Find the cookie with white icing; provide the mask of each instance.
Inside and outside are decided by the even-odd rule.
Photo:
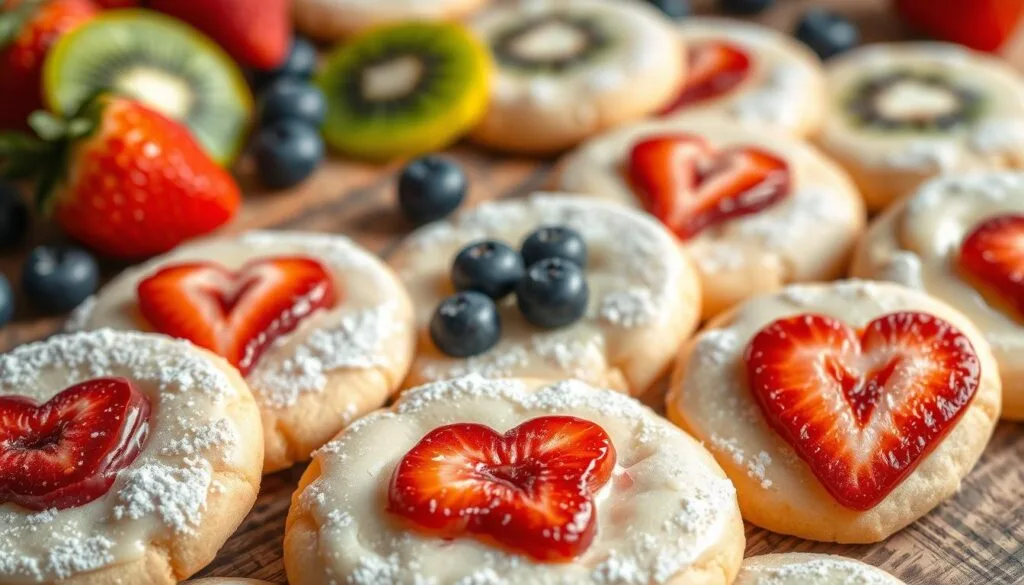
[[[614,131],[590,141],[566,157],[556,178],[559,189],[596,196],[649,210],[680,238],[698,267],[704,292],[703,318],[708,318],[749,297],[779,289],[788,283],[834,279],[845,273],[849,254],[865,223],[863,202],[846,173],[814,148],[797,139],[714,120],[688,119],[647,122]]]
[[[296,28],[306,35],[324,41],[334,41],[377,26],[412,20],[456,20],[471,14],[487,3],[487,0],[294,0],[293,11]]]
[[[745,519],[768,530],[814,540],[854,543],[879,542],[921,517],[954,494],[985,448],[1000,415],[1000,381],[997,365],[987,342],[968,318],[945,303],[918,291],[892,284],[852,280],[826,284],[792,285],[776,294],[756,297],[714,320],[686,346],[677,363],[666,404],[669,417],[707,445],[736,486]]]
[[[696,327],[700,310],[700,290],[695,271],[669,232],[646,215],[622,206],[569,195],[541,193],[524,200],[491,202],[463,211],[454,218],[426,226],[406,237],[389,260],[412,295],[421,344],[405,386],[473,374],[491,378],[526,377],[549,379],[578,378],[603,387],[611,387],[637,395],[645,391],[667,370],[677,349]],[[579,321],[560,329],[544,330],[529,324],[520,312],[513,294],[497,303],[503,332],[496,346],[485,353],[464,359],[445,355],[433,344],[427,329],[439,303],[454,292],[450,275],[454,258],[467,244],[493,238],[516,249],[531,232],[543,226],[564,226],[577,231],[585,242],[590,260],[585,273],[590,288],[587,311]]]
[[[262,411],[266,445],[265,472],[270,473],[305,459],[353,419],[379,407],[399,388],[411,361],[415,343],[410,299],[390,269],[372,254],[342,236],[268,231],[206,240],[182,247],[122,273],[73,314],[68,329],[139,329],[184,338],[217,352],[242,371]]]
[[[491,48],[497,66],[488,113],[470,136],[476,142],[499,150],[536,154],[560,152],[603,130],[647,116],[665,105],[678,91],[684,81],[685,50],[670,21],[647,3],[637,0],[516,0],[497,4],[474,19],[471,26]]]
[[[825,80],[820,60],[812,51],[789,36],[764,26],[732,19],[694,17],[680,21],[679,30],[686,45],[688,58],[687,81],[683,89],[662,113],[666,117],[710,117],[759,129],[771,129],[802,137],[812,135],[820,127],[825,109]]]
[[[891,281],[922,290],[952,305],[969,317],[989,342],[999,364],[1003,390],[1003,418],[1024,420],[1024,363],[1020,358],[1024,349],[1024,295],[1020,278],[1024,261],[1024,173],[1011,171],[973,173],[939,178],[924,184],[915,194],[892,207],[874,221],[858,248],[853,263],[852,274],[858,277]]]
[[[765,555],[746,558],[734,585],[905,585],[902,581],[882,570],[856,560],[835,555],[800,553],[786,553]]]
[[[223,360],[188,343],[157,335],[104,330],[56,337],[20,347],[0,357],[0,467],[0,582],[10,585],[59,582],[70,585],[102,585],[120,583],[174,585],[208,564],[253,506],[259,489],[263,455],[259,411],[242,377]]]
[[[872,44],[829,61],[827,69],[828,107],[823,127],[817,138],[821,147],[851,172],[871,210],[881,210],[928,179],[941,174],[974,170],[1020,168],[1024,165],[1024,83],[1017,72],[1000,59],[956,45],[926,42]]]
[[[600,584],[617,582],[725,585],[732,582],[742,558],[745,539],[734,488],[702,446],[634,399],[576,381],[550,383],[518,380],[487,380],[474,376],[425,386],[405,392],[391,409],[363,417],[317,453],[293,497],[285,535],[285,566],[292,585],[316,585],[333,578],[354,585],[375,585],[382,582],[499,583],[510,585]]]

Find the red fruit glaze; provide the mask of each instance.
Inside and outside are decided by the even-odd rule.
[[[546,416],[530,420],[501,435],[487,426],[468,423],[448,425],[431,431],[401,459],[392,476],[389,491],[389,510],[418,527],[442,538],[455,538],[468,533],[544,562],[565,562],[583,553],[590,545],[597,529],[594,494],[610,480],[617,456],[610,438],[598,424],[571,416]]]
[[[749,387],[768,422],[808,465],[826,490],[843,506],[857,510],[870,510],[896,488],[943,439],[966,409],[978,389],[981,366],[970,340],[948,322],[926,313],[899,312],[878,317],[858,333],[839,320],[823,315],[807,314],[775,320],[755,335],[747,348],[746,365]]]
[[[149,401],[127,380],[122,378],[96,378],[66,389],[42,405],[20,396],[0,396],[0,503],[13,503],[32,510],[65,509],[83,505],[107,493],[119,472],[133,462],[140,452],[148,434],[150,409]]]
[[[11,43],[4,47],[0,47],[0,94],[3,98],[0,108],[0,128],[13,129],[27,129],[27,119],[30,113],[43,108],[42,89],[42,69],[48,52],[61,36],[94,17],[100,9],[89,0],[51,0],[34,9],[33,14],[25,20]],[[0,10],[0,17],[4,17],[4,10]]]
[[[278,257],[254,260],[233,273],[213,263],[201,262],[168,265],[142,281],[137,288],[139,310],[148,323],[159,332],[187,340],[221,355],[245,375],[255,366],[263,352],[278,338],[292,331],[317,310],[332,308],[339,299],[335,284],[326,269],[318,261],[300,257]]]
[[[699,102],[716,98],[733,90],[749,77],[752,65],[749,55],[741,48],[725,42],[705,41],[688,46],[688,72],[686,84],[679,96],[661,113],[668,114]]]
[[[228,221],[240,206],[241,194],[232,176],[208,157],[185,127],[142,105],[122,98],[108,98],[98,131],[74,147],[66,182],[55,203],[54,213],[57,221],[68,234],[104,254],[120,258],[146,257],[168,251],[186,240],[208,233]]]
[[[895,0],[896,9],[910,25],[936,38],[965,45],[974,49],[991,52],[1000,49],[1016,30],[1024,11],[1024,0]]]
[[[689,239],[709,227],[729,219],[756,213],[772,205],[788,194],[791,183],[789,167],[785,161],[765,151],[749,147],[735,147],[717,152],[703,137],[684,134],[651,137],[638,143],[631,150],[628,170],[629,179],[645,208],[683,239]]]
[[[989,218],[974,228],[962,242],[958,263],[961,272],[997,304],[1009,309],[1017,320],[1024,322],[1024,214],[1009,214]]]

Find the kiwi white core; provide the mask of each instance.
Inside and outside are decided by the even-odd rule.
[[[524,33],[514,40],[508,49],[516,55],[523,59],[538,62],[571,58],[586,50],[588,43],[588,37],[576,27],[568,23],[556,21],[540,23],[534,28]]]
[[[425,72],[423,62],[414,55],[404,55],[364,69],[362,76],[361,85],[363,96],[369,101],[384,101],[400,98],[413,92],[420,82]]]
[[[194,104],[195,97],[187,81],[173,74],[157,69],[146,67],[136,67],[127,70],[119,76],[115,84],[116,89],[126,94],[143,98],[145,103],[150,107],[167,116],[176,119],[186,119]]]
[[[935,118],[955,112],[959,106],[959,98],[946,89],[939,86],[921,83],[910,79],[897,82],[890,87],[882,91],[875,100],[875,106],[878,112],[886,118],[895,120],[924,117]]]

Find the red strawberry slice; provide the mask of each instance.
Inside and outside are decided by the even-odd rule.
[[[66,389],[42,405],[21,396],[0,396],[0,504],[11,502],[32,510],[63,509],[84,505],[107,493],[119,472],[133,462],[140,452],[148,434],[150,409],[149,401],[127,380],[122,378],[98,378],[81,383]]]
[[[630,155],[629,178],[639,198],[649,212],[658,218],[682,239],[689,239],[708,227],[726,220],[759,212],[782,199],[789,191],[791,183],[789,167],[784,160],[766,151],[750,147],[734,147],[717,152],[702,136],[681,134],[651,137],[634,145]]]
[[[1015,318],[1024,322],[1024,214],[1009,214],[989,218],[978,225],[962,242],[959,258],[959,266],[962,272],[997,305],[1005,306],[1015,314]]]
[[[749,386],[768,422],[810,467],[815,476],[841,505],[856,510],[868,510],[879,503],[934,449],[961,416],[977,391],[981,365],[968,338],[947,322],[927,313],[899,312],[877,318],[859,333],[832,317],[808,314],[776,320],[756,334],[747,348],[746,364]]]
[[[314,259],[299,257],[276,257],[254,260],[234,273],[210,262],[183,263],[166,266],[140,283],[137,290],[139,310],[148,323],[159,332],[184,339],[221,355],[245,375],[254,367],[262,353],[278,338],[292,331],[306,318],[318,310],[334,307],[338,296],[334,282],[325,268]]]
[[[593,422],[570,416],[545,416],[525,422],[502,435],[487,426],[467,423],[448,425],[431,431],[401,459],[391,478],[388,509],[420,528],[447,539],[469,533],[542,561],[559,562],[573,559],[588,548],[596,532],[595,493],[610,480],[617,454],[607,433]]]
[[[717,41],[706,41],[690,45],[688,49],[688,74],[686,83],[682,91],[672,103],[662,111],[662,115],[671,113],[696,103],[718,97],[734,89],[749,77],[753,65],[749,56],[742,48],[729,43]]]

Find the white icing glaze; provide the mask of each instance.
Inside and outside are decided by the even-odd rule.
[[[105,330],[56,337],[0,355],[0,395],[21,395],[43,403],[72,384],[96,377],[121,376],[130,379],[152,404],[149,437],[135,461],[123,470],[107,494],[85,505],[61,511],[30,512],[13,504],[0,504],[0,581],[6,584],[49,582],[140,558],[149,543],[192,533],[202,524],[208,492],[216,487],[212,484],[213,470],[240,467],[253,457],[252,450],[241,445],[241,433],[226,409],[240,398],[225,373],[187,344],[160,336]]]
[[[477,373],[491,378],[516,375],[557,378],[574,376],[597,382],[628,353],[630,342],[665,328],[667,324],[697,311],[692,270],[671,235],[648,216],[615,205],[578,197],[540,194],[523,201],[493,202],[474,207],[451,220],[432,224],[410,235],[393,255],[391,261],[413,296],[418,326],[425,330],[439,302],[452,292],[449,278],[451,261],[461,248],[473,241],[494,237],[516,248],[526,236],[541,225],[565,225],[579,232],[587,244],[590,262],[586,271],[590,290],[590,305],[585,317],[569,327],[547,333],[526,323],[510,297],[499,304],[504,336],[495,348],[479,357],[456,359],[421,351],[415,369],[428,381]],[[645,368],[639,386],[646,386],[664,364],[638,363],[637,368]],[[672,338],[682,340],[684,325],[667,331],[659,342],[670,346]],[[665,348],[665,359],[671,352],[671,347]],[[655,363],[663,358],[651,357]]]
[[[856,560],[838,556],[801,553],[787,553],[757,556],[746,559],[734,585],[903,585],[902,581],[881,570]]]
[[[534,390],[519,381],[493,381],[470,377],[421,387],[403,394],[391,412],[380,412],[359,420],[316,455],[323,474],[298,495],[292,514],[310,514],[319,527],[319,553],[326,573],[352,585],[435,583],[553,585],[567,583],[624,584],[663,583],[706,554],[721,547],[742,547],[741,543],[728,541],[729,528],[739,517],[733,487],[697,443],[632,399],[578,382],[561,382]],[[384,510],[387,482],[397,461],[426,433],[440,425],[474,421],[504,431],[527,420],[549,414],[570,414],[598,422],[610,435],[617,451],[617,472],[597,501],[598,533],[591,547],[573,563],[539,564],[468,537],[445,541],[398,527]]]
[[[326,387],[328,373],[343,369],[375,368],[390,363],[389,340],[408,326],[400,317],[397,302],[403,293],[398,284],[376,257],[343,236],[305,233],[264,231],[247,233],[237,238],[210,239],[181,247],[170,253],[124,272],[76,311],[66,326],[70,329],[91,329],[103,327],[126,330],[141,328],[136,312],[136,289],[139,282],[160,268],[172,263],[211,259],[230,270],[262,256],[303,255],[321,261],[334,278],[342,299],[332,310],[320,311],[306,318],[295,331],[278,339],[264,354],[246,378],[263,408],[286,408],[296,403],[302,394],[321,391]]]

